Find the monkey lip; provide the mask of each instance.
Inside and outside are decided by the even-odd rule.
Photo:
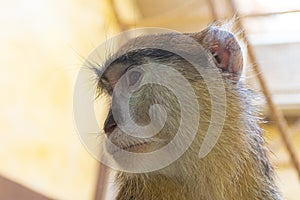
[[[142,143],[132,144],[128,146],[121,147],[121,149],[131,152],[137,152],[142,148],[148,144],[149,144],[148,142],[144,142]]]
[[[112,154],[118,153],[119,152],[123,150],[130,152],[137,153],[141,152],[139,153],[141,153],[145,151],[146,148],[147,150],[147,147],[145,147],[151,143],[149,142],[142,142],[144,143],[139,143],[133,144],[126,146],[120,146],[116,149],[114,150]]]

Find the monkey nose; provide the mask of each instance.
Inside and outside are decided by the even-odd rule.
[[[115,121],[111,110],[110,110],[106,119],[104,123],[104,130],[105,134],[110,135],[108,134],[112,133],[117,126],[116,122]]]

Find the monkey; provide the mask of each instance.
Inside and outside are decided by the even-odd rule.
[[[194,92],[199,110],[196,117],[187,117],[187,121],[196,119],[199,126],[190,123],[184,128],[189,130],[195,128],[196,132],[195,137],[185,151],[173,162],[159,169],[145,172],[118,171],[114,178],[118,189],[116,200],[156,200],[160,199],[169,200],[177,199],[184,200],[192,200],[196,199],[205,200],[278,200],[283,198],[276,184],[276,176],[268,155],[268,151],[263,136],[263,131],[260,127],[261,119],[260,109],[256,102],[257,94],[244,83],[241,77],[246,58],[241,42],[232,31],[224,26],[212,24],[200,32],[192,33],[164,33],[139,36],[130,40],[119,48],[117,52],[109,58],[101,69],[97,68],[96,73],[98,77],[97,92],[109,96],[113,102],[115,91],[119,83],[124,85],[119,92],[120,96],[124,88],[134,88],[132,95],[129,99],[129,113],[134,123],[141,127],[146,126],[157,118],[149,111],[152,105],[163,105],[166,119],[160,130],[149,138],[139,138],[137,134],[143,134],[142,131],[137,131],[136,135],[127,135],[135,129],[124,131],[118,124],[126,121],[118,111],[113,112],[113,103],[111,103],[107,117],[104,123],[103,147],[108,155],[120,166],[142,167],[154,165],[158,163],[145,163],[139,160],[129,160],[117,155],[120,149],[130,153],[146,154],[159,150],[173,141],[182,121],[182,106],[187,107],[189,113],[193,116],[195,108],[191,108],[189,95],[184,96],[182,105],[171,90],[159,84],[151,83],[140,85],[146,78],[150,79],[158,75],[165,74],[160,69],[167,66],[179,73],[187,80]],[[214,112],[219,113],[222,109],[225,113],[223,125],[219,137],[211,151],[205,156],[199,159],[199,151],[210,125],[214,127],[219,123],[210,121]],[[223,83],[226,101],[224,106],[217,104],[218,111],[213,111],[212,95],[209,90],[207,81]],[[207,60],[201,58],[191,62],[179,53],[193,58],[197,56],[189,39],[203,48],[203,55]],[[179,78],[170,76],[167,81],[175,85],[175,90],[183,90]],[[170,155],[175,155],[176,149],[160,156],[164,160]],[[194,66],[196,62],[205,73],[199,73]],[[171,46],[175,53],[161,47],[166,44]],[[158,117],[152,128],[160,125],[161,118]],[[182,140],[176,143],[175,148],[180,148]],[[110,142],[115,145],[116,149],[108,147]],[[190,137],[189,131],[186,131],[186,138]],[[186,95],[185,90],[179,93]],[[167,72],[163,78],[167,77]],[[215,76],[220,75],[220,79]]]

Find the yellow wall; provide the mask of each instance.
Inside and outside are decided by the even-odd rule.
[[[81,144],[74,127],[72,104],[72,93],[76,75],[83,61],[80,56],[87,57],[89,52],[100,43],[113,31],[111,21],[106,13],[108,9],[103,1],[93,0],[89,1],[75,0],[43,0],[39,1],[29,0],[13,0],[11,1],[0,1],[0,110],[0,174],[26,185],[51,197],[62,199],[91,199],[94,191],[96,166],[96,161],[89,155]]]

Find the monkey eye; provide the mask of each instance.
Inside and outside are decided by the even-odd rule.
[[[101,83],[105,90],[110,93],[112,89],[110,85],[109,81],[102,77],[100,80]]]
[[[109,82],[105,79],[102,77],[100,80],[103,85],[105,86],[109,85]]]
[[[128,85],[131,86],[137,85],[140,81],[142,77],[143,73],[143,71],[141,69],[136,68],[128,70],[126,74],[127,76]]]

